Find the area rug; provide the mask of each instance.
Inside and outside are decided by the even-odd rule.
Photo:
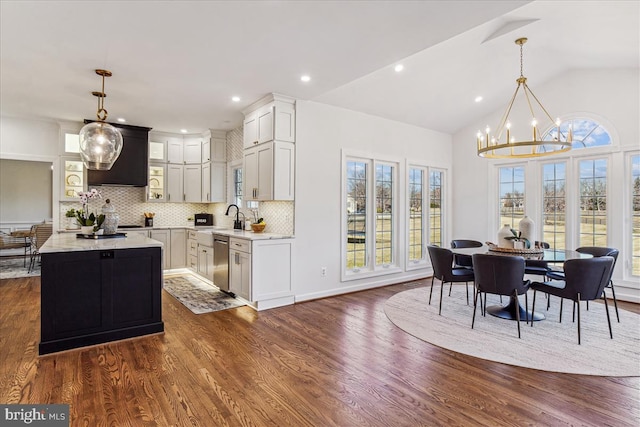
[[[185,275],[164,277],[164,289],[175,298],[195,314],[200,314],[233,308],[246,305],[237,299],[232,297],[207,283],[193,275],[189,274]]]
[[[4,258],[4,257],[0,259],[0,279],[16,278],[25,277],[40,276],[40,263],[36,262],[31,272],[28,271],[29,267],[29,259],[26,260],[26,268],[22,257],[16,258],[10,257]]]
[[[533,323],[533,327],[521,322],[522,339],[518,339],[516,321],[500,319],[489,314],[483,317],[478,306],[474,328],[471,329],[473,305],[466,305],[466,295],[464,287],[455,287],[452,296],[443,296],[442,315],[438,316],[439,286],[437,281],[432,302],[428,305],[429,287],[418,288],[400,292],[389,299],[385,304],[385,313],[392,323],[413,336],[440,347],[479,358],[512,365],[554,372],[613,377],[640,376],[640,315],[624,310],[619,310],[620,324],[616,320],[614,308],[611,299],[609,304],[613,334],[612,340],[609,335],[604,304],[592,301],[587,312],[584,302],[581,311],[581,346],[577,341],[577,323],[572,323],[572,302],[565,300],[562,323],[558,322],[560,299],[552,297],[550,310],[546,310],[546,300],[544,294],[538,292],[536,298],[536,311],[544,314],[547,319]],[[498,296],[487,295],[487,306],[500,304]],[[529,292],[529,304],[532,305],[532,292]],[[524,306],[524,295],[520,301]],[[509,301],[505,297],[503,306]]]

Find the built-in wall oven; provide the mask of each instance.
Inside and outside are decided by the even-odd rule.
[[[213,233],[214,255],[213,283],[221,290],[227,292],[229,291],[229,236]]]

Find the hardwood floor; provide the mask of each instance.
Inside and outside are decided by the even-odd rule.
[[[387,319],[383,310],[384,302],[395,293],[417,286],[427,286],[427,281],[390,286],[257,313],[246,307],[196,316],[169,295],[163,292],[164,334],[145,337],[39,357],[36,352],[39,339],[40,279],[36,277],[0,280],[0,403],[69,403],[73,426],[432,426],[436,425],[545,426],[568,425],[637,426],[640,420],[640,378],[608,378],[548,373],[490,362],[440,349],[404,333]],[[622,308],[639,312],[637,304],[621,303]]]

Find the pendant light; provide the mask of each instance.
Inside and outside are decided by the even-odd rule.
[[[515,42],[520,48],[520,77],[515,80],[518,84],[495,133],[491,134],[491,129],[487,126],[484,133],[479,130],[476,137],[478,156],[497,159],[506,158],[527,158],[544,156],[566,152],[571,149],[573,137],[571,127],[565,135],[560,130],[560,119],[553,120],[545,108],[527,85],[527,79],[523,74],[523,45],[527,42],[527,38],[519,38]],[[509,118],[521,87],[523,89],[522,96],[518,98],[525,107],[522,111],[527,111],[531,116],[530,123],[513,126]],[[552,127],[550,140],[544,140],[539,128],[539,119],[549,120],[548,125]]]
[[[95,72],[102,77],[102,91],[91,93],[98,98],[97,121],[86,124],[81,130],[79,135],[80,143],[80,154],[86,168],[92,170],[110,170],[120,154],[123,144],[123,137],[118,129],[106,122],[108,113],[104,106],[104,99],[107,95],[104,91],[104,83],[105,77],[109,77],[113,75],[109,70],[96,69]]]

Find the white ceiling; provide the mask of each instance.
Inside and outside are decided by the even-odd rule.
[[[451,134],[492,111],[506,105],[519,75],[519,48],[512,42],[520,36],[530,38],[524,49],[524,73],[533,88],[572,68],[638,67],[640,62],[640,1],[614,1],[222,1],[0,1],[0,111],[1,115],[77,121],[94,118],[97,103],[91,92],[100,90],[100,79],[92,70],[105,67],[114,73],[105,86],[109,122],[124,116],[128,123],[174,133],[184,128],[194,134],[208,129],[232,129],[242,124],[242,109],[268,93],[275,92],[305,100],[314,100]],[[400,61],[406,68],[399,74],[392,69]],[[313,79],[305,84],[298,77],[308,73]],[[485,97],[481,104],[473,103],[477,94]],[[234,94],[242,98],[237,104],[230,100]]]

